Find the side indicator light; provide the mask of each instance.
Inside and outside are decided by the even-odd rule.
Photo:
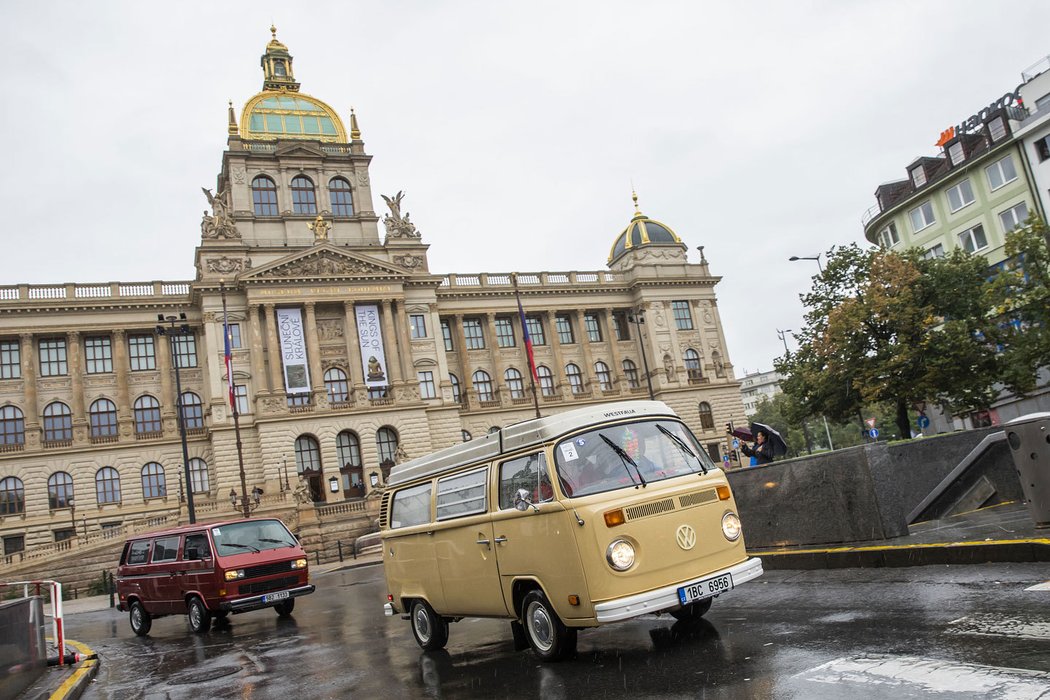
[[[570,605],[574,606],[578,606],[580,603],[580,599],[578,595],[573,594],[568,596],[568,601]]]
[[[716,487],[716,491],[719,499],[723,501],[729,499],[731,494],[728,486],[724,485],[720,485]]]
[[[390,602],[392,603],[394,599],[392,595],[393,594],[388,594],[387,597],[388,602]]]
[[[607,527],[614,527],[625,523],[625,516],[622,509],[618,509],[604,513],[604,519]]]

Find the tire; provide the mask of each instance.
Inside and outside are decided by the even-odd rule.
[[[410,617],[413,634],[417,642],[422,649],[429,651],[441,650],[447,644],[449,630],[447,621],[436,613],[426,601],[418,600],[412,604]]]
[[[708,598],[670,611],[672,616],[679,621],[688,622],[700,620],[710,609],[714,599]]]
[[[278,615],[283,618],[291,615],[295,605],[295,598],[289,598],[273,606]]]
[[[203,602],[199,597],[194,596],[190,598],[188,605],[188,617],[191,629],[194,633],[202,634],[208,631],[211,627],[212,617]]]
[[[537,657],[544,661],[558,661],[570,656],[576,651],[577,629],[565,627],[542,591],[537,588],[526,595],[522,604],[522,621],[528,641]]]
[[[147,612],[140,602],[135,601],[131,603],[129,611],[129,620],[132,631],[138,636],[145,636],[149,633],[152,623],[151,615]]]

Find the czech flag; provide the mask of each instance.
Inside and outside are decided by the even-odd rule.
[[[537,382],[539,381],[534,358],[533,344],[529,334],[525,314],[519,298],[518,301],[518,307],[523,339],[524,341],[530,369],[533,379]]]
[[[223,325],[224,333],[224,360],[227,372],[228,392],[228,397],[231,409],[236,410],[235,393],[232,372],[232,352],[230,331],[227,317],[224,312],[224,321]]]

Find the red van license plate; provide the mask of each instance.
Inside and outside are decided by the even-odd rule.
[[[678,588],[678,596],[682,605],[714,596],[732,589],[733,585],[731,574],[726,574],[703,580]]]
[[[288,591],[281,591],[273,593],[266,594],[263,599],[265,603],[275,602],[289,598],[290,595]]]

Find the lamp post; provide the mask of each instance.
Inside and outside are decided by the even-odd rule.
[[[290,485],[287,468],[287,462],[286,455],[282,455],[282,466],[284,477],[284,491],[290,491]]]
[[[77,532],[76,528],[75,515],[75,498],[68,498],[68,504],[70,509],[71,515],[71,523],[73,531],[73,536],[76,537]]]
[[[627,320],[636,326],[638,333],[639,341],[649,396],[650,400],[655,400],[655,398],[647,358],[644,339],[641,330],[641,326],[645,323],[644,310],[640,310],[635,313],[627,315]]]
[[[823,273],[824,269],[820,260],[822,253],[819,253],[815,256],[791,256],[788,261],[809,260],[813,260],[817,262],[819,268],[821,273]]]
[[[788,346],[786,340],[786,334],[791,332],[791,329],[787,329],[783,330],[779,329],[776,329],[777,337],[783,342],[785,350],[785,355],[789,354]]]
[[[167,328],[163,325],[156,325],[156,332],[160,335],[167,335],[169,342],[169,348],[175,371],[177,400],[176,398],[177,418],[183,457],[183,466],[186,488],[189,523],[193,525],[196,521],[192,482],[188,462],[188,448],[186,434],[181,383],[179,354],[176,344],[177,336],[191,335],[192,331],[187,323],[182,323],[176,327],[176,321],[186,321],[186,314],[180,312],[178,316],[158,314],[158,321],[169,324]]]

